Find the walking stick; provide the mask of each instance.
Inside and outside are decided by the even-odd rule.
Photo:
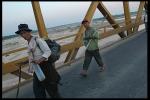
[[[19,91],[20,87],[21,75],[21,66],[23,65],[20,65],[19,68],[19,80],[17,88],[17,91],[16,98],[18,98]]]
[[[23,65],[28,63],[28,61],[23,62],[19,63],[18,62],[19,68],[19,79],[18,83],[17,90],[16,98],[18,98],[20,88],[21,76],[21,68]]]

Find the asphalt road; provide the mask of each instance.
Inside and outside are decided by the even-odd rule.
[[[70,66],[66,66],[58,70],[58,71],[62,77],[61,83],[62,81],[63,85],[64,86],[59,86],[60,94],[65,98],[147,98],[147,66],[147,33],[144,31],[142,31],[137,34],[127,39],[122,40],[119,42],[111,46],[100,51],[102,57],[105,64],[106,64],[106,68],[104,72],[99,72],[98,70],[98,66],[94,59],[93,58],[88,71],[88,76],[85,78],[80,76],[79,74],[81,69],[82,69],[83,59],[71,64]],[[32,88],[32,82],[28,82],[30,83],[26,84],[20,88],[19,98],[34,98],[34,96]],[[17,88],[12,90],[3,94],[2,95],[3,98],[15,98]]]

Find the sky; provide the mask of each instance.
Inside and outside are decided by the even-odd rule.
[[[48,2],[44,1],[46,2],[40,2],[40,5],[43,17],[45,24],[46,27],[48,28],[56,26],[68,24],[77,22],[81,22],[86,14],[87,11],[91,3],[90,1],[80,2],[79,1],[73,2],[53,2]],[[3,1],[2,4],[2,36],[14,35],[15,33],[18,29],[18,25],[22,23],[24,23],[28,24],[30,29],[35,30],[37,30],[37,27],[33,11],[31,2],[25,2],[21,1],[17,2]],[[103,3],[110,12],[112,15],[124,13],[123,6],[123,2],[111,1],[106,1],[108,2],[103,2]],[[137,11],[140,2],[139,1],[135,1],[133,2],[129,2],[130,10],[131,11]],[[99,18],[104,16],[98,11],[100,10],[96,9],[96,10],[93,17],[94,18]]]

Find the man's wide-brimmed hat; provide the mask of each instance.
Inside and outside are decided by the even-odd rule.
[[[18,26],[18,31],[14,32],[17,34],[20,34],[22,32],[20,31],[25,31],[30,32],[33,30],[29,29],[27,24],[21,24],[19,25]]]

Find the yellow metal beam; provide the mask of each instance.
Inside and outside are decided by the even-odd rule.
[[[84,19],[88,20],[90,23],[94,14],[94,12],[95,12],[99,2],[95,1],[93,1],[90,6],[86,14]],[[80,48],[75,48],[77,49],[74,49],[70,51],[69,52],[64,62],[66,63],[75,58],[76,55],[79,49]],[[80,28],[76,36],[74,41],[83,42],[81,40],[84,32],[85,30],[84,26],[81,24]]]
[[[61,51],[61,53],[63,53],[71,50],[77,48],[79,48],[79,43],[75,41],[75,42],[70,43],[62,46]]]
[[[11,72],[18,70],[20,68],[16,65],[21,62],[27,61],[28,57],[25,57],[11,62],[6,63],[2,63],[2,74],[10,73]]]
[[[21,48],[10,51],[2,53],[2,56],[12,54],[10,53],[14,53],[20,51],[27,50],[27,47],[23,47],[25,48]]]
[[[39,1],[32,1],[33,12],[34,12],[35,17],[37,25],[39,32],[39,36],[42,38],[47,39],[48,37],[48,33],[47,33],[45,25],[41,11]]]
[[[141,21],[142,16],[143,8],[145,4],[145,2],[144,1],[140,1],[140,3],[137,14],[135,21],[135,26],[133,27],[133,31],[134,33],[138,31],[139,26],[136,25],[140,25],[139,24]]]
[[[123,31],[125,31],[129,29],[135,25],[131,23],[132,24],[127,25],[129,26],[120,27],[115,29],[102,34],[100,38],[101,39],[105,38],[112,35],[117,34]]]
[[[105,15],[105,17],[111,25],[112,23],[113,25],[112,26],[115,30],[115,28],[119,28],[120,27],[116,22],[113,17],[107,9],[103,4],[104,3],[100,2],[99,3],[97,7],[99,10],[103,15],[104,17]],[[126,37],[126,35],[122,32],[118,34],[120,35],[119,36],[122,38]]]
[[[128,26],[131,22],[131,18],[129,6],[129,2],[127,1],[123,1],[124,10],[125,20],[126,26]],[[132,32],[132,28],[128,30],[127,31],[127,35],[131,34]]]
[[[32,75],[29,75],[28,73],[21,71],[21,78],[26,79],[27,80],[32,78]],[[11,73],[12,74],[13,74],[19,77],[19,70],[17,70]]]

